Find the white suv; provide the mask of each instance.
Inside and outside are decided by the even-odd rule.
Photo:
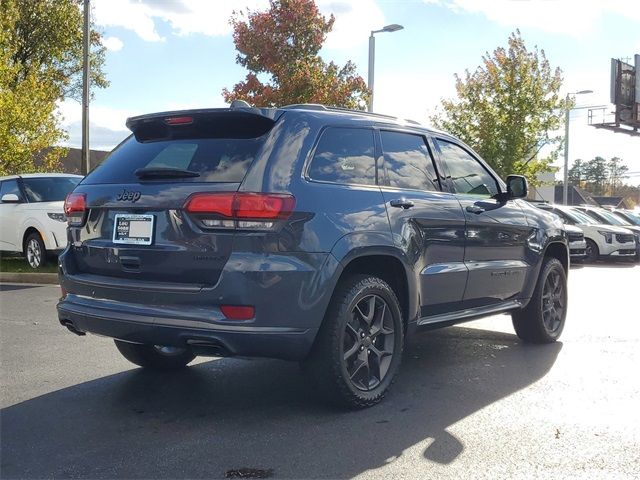
[[[0,250],[7,252],[23,252],[31,268],[38,268],[46,263],[47,254],[60,251],[66,246],[67,240],[66,229],[67,225],[63,207],[66,195],[71,192],[83,177],[78,175],[62,174],[26,174],[0,177]]]
[[[540,206],[540,208],[551,211],[559,216],[565,224],[575,225],[583,231],[586,241],[586,261],[593,262],[602,257],[613,258],[633,258],[636,254],[636,242],[633,232],[625,228],[602,224],[574,207],[553,205],[554,206]]]

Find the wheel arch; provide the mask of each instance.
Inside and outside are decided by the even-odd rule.
[[[333,292],[337,287],[340,281],[350,275],[363,274],[375,276],[380,278],[390,285],[398,297],[405,326],[417,320],[418,305],[417,282],[412,274],[413,270],[406,260],[404,254],[385,238],[367,238],[368,242],[362,242],[362,237],[354,246],[354,237],[360,237],[359,233],[345,236],[332,248],[332,254],[340,264],[342,268],[335,282]],[[366,247],[360,246],[368,243]],[[372,243],[371,240],[379,240]]]
[[[22,237],[21,245],[23,254],[26,250],[26,242],[28,237],[33,233],[37,233],[40,237],[45,245],[45,249],[46,247],[45,239],[41,233],[37,228],[33,226],[30,226],[26,228]]]
[[[569,261],[570,256],[568,247],[565,243],[561,242],[551,242],[546,248],[544,253],[544,257],[551,257],[555,258],[559,260],[563,266],[566,273],[568,274],[569,270]]]

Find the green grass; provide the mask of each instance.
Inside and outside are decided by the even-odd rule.
[[[23,273],[57,273],[57,263],[55,258],[48,258],[46,265],[37,269],[31,268],[23,257],[10,257],[2,256],[0,259],[0,272]]]

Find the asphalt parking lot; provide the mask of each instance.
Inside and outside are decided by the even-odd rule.
[[[0,292],[1,374],[1,478],[221,478],[244,474],[282,478],[640,478],[640,265],[626,263],[573,268],[569,278],[570,299],[568,320],[561,342],[543,346],[524,346],[514,336],[509,317],[503,315],[416,336],[408,346],[399,378],[385,402],[365,411],[343,412],[319,403],[309,382],[295,364],[272,360],[200,359],[187,370],[166,374],[146,372],[124,361],[108,338],[74,336],[58,325],[54,309],[59,290],[53,286],[3,285]]]

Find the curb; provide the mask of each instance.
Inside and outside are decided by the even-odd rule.
[[[21,283],[44,284],[48,284],[57,285],[59,282],[57,273],[22,273],[0,272],[0,283]]]

